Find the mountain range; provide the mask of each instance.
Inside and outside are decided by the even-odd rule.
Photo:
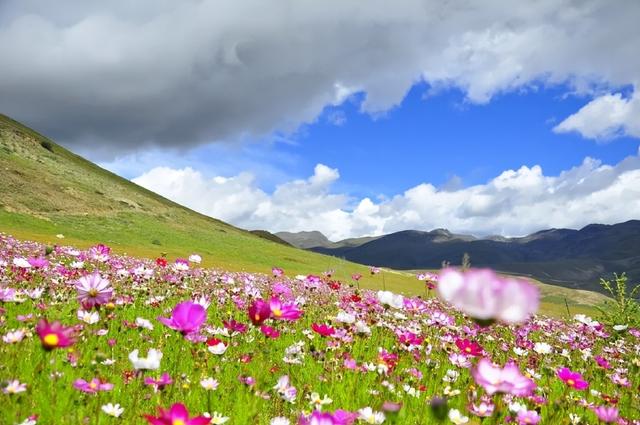
[[[580,229],[554,229],[544,230],[522,237],[512,237],[492,236],[480,238],[469,235],[454,234],[445,229],[426,231],[407,230],[376,237],[369,237],[332,242],[319,232],[279,233],[275,234],[292,245],[316,252],[330,255],[367,265],[381,266],[404,270],[437,269],[445,262],[453,265],[460,264],[465,253],[469,255],[473,267],[490,267],[503,272],[528,276],[545,282],[578,289],[601,290],[599,283],[600,278],[610,278],[614,272],[626,272],[632,283],[640,281],[640,220],[633,220],[613,225],[592,224]]]

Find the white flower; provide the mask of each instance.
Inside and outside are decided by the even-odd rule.
[[[444,390],[443,391],[444,395],[448,396],[449,397],[453,397],[458,395],[462,392],[461,391],[457,389],[453,389],[449,386],[446,386]]]
[[[358,418],[362,421],[369,424],[382,424],[385,420],[385,415],[381,412],[376,412],[370,407],[366,407],[358,410]]]
[[[463,416],[459,410],[455,409],[451,409],[448,414],[449,419],[454,423],[454,424],[459,425],[467,423],[470,419],[466,416]]]
[[[548,354],[552,352],[553,350],[552,346],[550,344],[543,342],[536,342],[534,345],[534,351],[540,354]]]
[[[84,262],[82,261],[75,261],[70,264],[70,266],[71,268],[76,269],[80,269],[84,268]]]
[[[221,414],[217,412],[214,412],[210,417],[211,419],[210,424],[212,424],[217,425],[226,423],[229,419],[229,417],[225,417]]]
[[[56,238],[60,239],[64,239],[66,237],[62,234],[56,234]]]
[[[200,384],[204,389],[212,391],[217,389],[219,385],[219,383],[216,379],[210,378],[206,378],[202,380],[201,379]]]
[[[136,370],[146,369],[147,370],[157,370],[160,366],[160,362],[162,358],[163,354],[159,351],[154,349],[150,349],[147,354],[147,358],[140,358],[138,355],[140,351],[136,349],[130,353],[128,357],[131,362]]]
[[[102,406],[101,408],[103,412],[110,416],[115,417],[117,418],[121,416],[125,409],[119,406],[121,405],[117,404],[108,403],[108,404]]]
[[[270,425],[290,425],[290,423],[289,419],[282,417],[276,417],[272,419],[271,418]]]
[[[616,331],[622,331],[627,329],[628,327],[628,325],[616,325],[612,328]]]
[[[12,381],[8,381],[7,385],[2,391],[6,394],[15,394],[20,393],[26,391],[26,389],[27,385],[25,383],[21,383],[17,380],[10,380]]]
[[[313,405],[316,409],[317,410],[322,410],[322,406],[330,404],[333,400],[330,398],[325,394],[323,398],[321,398],[317,392],[314,392],[309,396],[310,400],[309,404]]]
[[[336,321],[343,323],[350,324],[354,323],[356,318],[355,315],[348,313],[344,311],[340,311],[336,317]]]
[[[227,349],[227,347],[223,342],[219,342],[218,344],[210,346],[208,346],[208,351],[216,355],[221,355],[225,353]]]
[[[522,410],[527,410],[526,406],[523,404],[517,402],[513,402],[509,404],[509,410],[514,413],[517,413]]]
[[[515,354],[519,356],[523,356],[527,355],[528,351],[528,350],[518,347],[514,347],[513,350]]]
[[[355,323],[356,331],[356,332],[360,334],[367,334],[367,335],[371,334],[371,330],[369,326],[363,321],[359,321]]]
[[[13,264],[15,267],[29,269],[27,268],[31,268],[31,266],[27,259],[20,257],[13,259]]]
[[[569,414],[569,418],[570,420],[572,425],[576,425],[580,423],[581,422],[581,418],[579,415],[572,413]]]
[[[599,325],[599,322],[595,321],[589,317],[583,314],[577,314],[574,316],[574,320],[575,320],[586,325],[591,327],[595,327]]]
[[[403,308],[404,304],[404,299],[402,295],[395,294],[389,291],[377,291],[377,297],[380,303],[384,305],[387,305],[391,307],[399,309]]]
[[[202,258],[200,255],[196,254],[193,254],[188,257],[189,262],[197,264],[199,264],[202,262]]]
[[[446,375],[441,379],[445,382],[449,382],[452,383],[456,381],[458,378],[460,374],[459,372],[455,370],[450,369],[446,371]]]
[[[21,342],[25,335],[25,331],[21,329],[17,330],[8,332],[7,334],[2,337],[3,342],[9,344]]]
[[[78,319],[83,322],[89,324],[94,324],[98,322],[100,318],[98,312],[91,312],[85,311],[80,309],[79,311],[78,309],[77,315]]]
[[[153,324],[148,320],[140,317],[137,317],[135,320],[135,324],[139,327],[144,328],[149,330],[153,330],[154,328]]]

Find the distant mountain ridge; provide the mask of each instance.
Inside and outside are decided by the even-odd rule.
[[[407,230],[373,238],[360,238],[347,244],[340,242],[305,247],[313,251],[331,255],[367,265],[374,265],[406,270],[439,268],[443,261],[459,265],[463,255],[468,252],[473,266],[482,267],[491,267],[499,271],[530,276],[541,281],[579,289],[601,290],[598,282],[601,277],[610,278],[613,272],[626,272],[632,282],[640,282],[640,220],[631,220],[626,222],[612,225],[591,224],[579,230],[571,229],[552,229],[544,230],[522,237],[509,238],[498,236],[479,238],[469,235],[457,235],[445,229],[426,231]],[[294,245],[294,239],[278,234],[281,238]]]

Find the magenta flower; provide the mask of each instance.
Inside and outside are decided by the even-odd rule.
[[[334,328],[325,324],[321,324],[313,323],[312,326],[312,330],[320,335],[324,337],[328,337],[334,334],[335,330]]]
[[[278,338],[280,336],[280,332],[275,329],[271,327],[266,325],[262,325],[260,328],[261,333],[263,333],[266,337],[274,339]]]
[[[65,327],[58,321],[50,323],[45,319],[41,319],[36,326],[35,330],[41,341],[43,348],[48,351],[57,348],[62,348],[70,346],[74,343],[74,329],[69,327]]]
[[[617,408],[613,406],[599,406],[593,409],[594,412],[597,416],[600,421],[607,423],[613,423],[617,421],[619,417],[619,412]]]
[[[491,361],[483,357],[471,371],[471,373],[477,383],[482,386],[489,395],[499,392],[504,393],[508,393],[517,396],[529,396],[537,386],[534,381],[522,375],[519,369],[515,363],[508,363],[502,368],[494,366]]]
[[[294,321],[298,319],[302,316],[303,312],[297,308],[297,306],[293,303],[283,303],[276,297],[272,297],[269,304],[270,313],[273,318],[277,320],[283,320]]]
[[[569,368],[565,367],[557,370],[557,376],[569,386],[577,390],[583,390],[588,387],[588,383],[583,379],[581,374],[576,372],[571,371]]]
[[[113,293],[113,291],[108,280],[101,277],[98,272],[82,277],[76,281],[76,287],[78,294],[78,300],[82,307],[86,310],[90,309],[95,306],[105,304],[111,300]]]
[[[42,257],[31,257],[29,258],[28,259],[28,263],[34,268],[43,268],[48,267],[49,263],[47,259]]]
[[[226,329],[232,332],[245,333],[247,330],[247,325],[244,324],[236,321],[237,320],[232,319],[228,321],[223,321],[223,324]]]
[[[610,363],[604,358],[600,356],[596,355],[595,357],[594,355],[594,360],[596,361],[599,366],[605,369],[610,369],[611,367]]]
[[[523,280],[511,278],[501,278],[490,269],[473,269],[463,272],[450,268],[443,271],[438,278],[439,283],[437,288],[440,298],[449,303],[471,317],[483,321],[497,320],[513,324],[523,322],[536,312],[539,304],[539,292],[536,286]]]
[[[171,318],[158,317],[159,321],[170,328],[178,331],[185,335],[190,333],[197,332],[205,321],[207,315],[206,310],[202,306],[191,301],[186,301],[176,305],[173,310]]]
[[[540,422],[541,418],[537,411],[533,410],[521,409],[518,413],[516,419],[518,425],[535,425]]]
[[[150,415],[144,415],[147,421],[152,425],[205,425],[210,423],[211,419],[204,416],[201,416],[190,418],[189,413],[185,406],[180,403],[174,403],[169,410],[164,409],[159,407],[158,410],[159,416],[155,417]]]
[[[74,381],[73,386],[74,388],[86,393],[96,393],[99,391],[109,391],[113,389],[114,385],[110,383],[103,383],[99,378],[94,378],[88,382],[82,379],[78,379]]]
[[[248,314],[250,319],[255,326],[259,326],[260,325],[271,316],[270,304],[261,299],[259,299],[254,301],[251,305],[248,310]]]
[[[173,381],[169,374],[164,372],[159,379],[155,379],[151,377],[145,377],[144,382],[145,385],[153,386],[155,392],[164,388],[164,387],[173,383]]]
[[[322,412],[316,410],[308,416],[300,416],[298,420],[298,425],[350,425],[354,423],[357,418],[357,414],[343,410],[337,410],[332,414],[328,412]]]

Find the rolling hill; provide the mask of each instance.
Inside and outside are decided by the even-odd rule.
[[[600,290],[599,281],[601,277],[609,278],[615,272],[626,272],[632,282],[640,282],[640,220],[632,220],[627,222],[611,225],[591,224],[579,230],[567,229],[552,229],[517,238],[491,237],[481,239],[466,235],[456,235],[440,228],[431,232],[413,231],[403,231],[390,234],[353,246],[342,245],[338,243],[309,248],[312,250],[368,265],[376,265],[407,270],[439,268],[443,261],[458,265],[464,254],[468,253],[474,266],[489,267],[508,273],[529,276],[544,282],[577,289]]]
[[[272,266],[282,267],[289,274],[318,274],[329,269],[335,270],[335,277],[349,282],[352,273],[366,274],[368,269],[364,266],[292,247],[276,236],[264,231],[249,232],[190,210],[99,167],[10,118],[0,114],[0,231],[19,238],[51,243],[64,243],[85,247],[101,242],[109,245],[117,252],[153,258],[165,253],[169,258],[184,257],[195,251],[203,256],[204,264],[237,271],[270,272]],[[385,286],[396,291],[412,292],[421,291],[422,287],[411,273],[394,273],[387,277]],[[363,286],[381,287],[381,283],[370,278]],[[56,239],[57,233],[65,236],[64,240]]]
[[[289,275],[318,273],[331,269],[335,278],[350,283],[352,274],[362,274],[361,286],[378,290],[382,288],[405,294],[424,294],[424,285],[415,278],[414,272],[385,269],[380,275],[371,276],[365,266],[334,257],[292,247],[286,238],[263,231],[250,232],[198,213],[173,202],[99,167],[10,118],[0,114],[0,231],[20,238],[53,244],[62,243],[83,247],[105,242],[117,252],[151,258],[164,254],[170,258],[183,257],[195,252],[203,256],[203,265],[223,268],[234,271],[269,272],[272,266],[283,267]],[[566,315],[565,299],[571,307],[571,312],[593,312],[593,305],[604,300],[599,295],[574,291],[538,282],[544,296],[541,311],[555,315]],[[378,238],[360,238],[329,245],[335,248],[348,249],[377,242]],[[57,238],[58,233],[64,235],[63,241]]]

